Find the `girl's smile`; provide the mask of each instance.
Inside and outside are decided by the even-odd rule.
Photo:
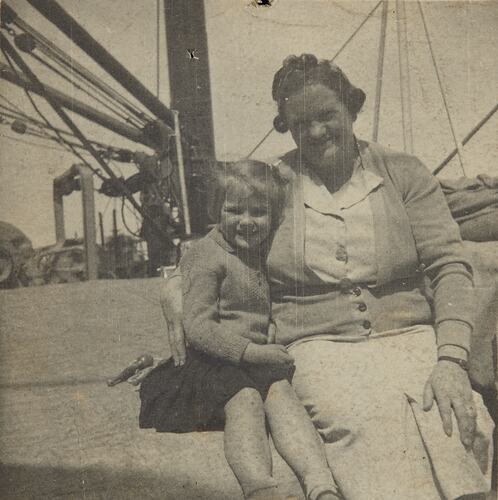
[[[227,189],[225,201],[222,208],[221,215],[221,230],[226,240],[235,247],[243,249],[248,249],[257,247],[268,238],[271,230],[271,223],[270,208],[267,200],[262,196],[255,196],[251,189],[244,185],[240,184],[233,184]]]

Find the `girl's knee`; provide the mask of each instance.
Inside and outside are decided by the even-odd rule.
[[[295,392],[291,385],[289,381],[285,379],[283,379],[272,383],[269,390],[269,394],[275,395],[276,396],[280,396],[287,397],[291,395],[295,397]]]
[[[262,403],[262,398],[259,392],[255,389],[251,387],[247,387],[240,390],[232,399],[236,398],[237,400],[250,405],[254,404],[258,405],[258,404]]]
[[[280,380],[275,382],[270,386],[265,402],[265,406],[285,406],[289,404],[299,404],[301,407],[301,403],[296,394],[290,383],[286,380]]]
[[[248,387],[242,389],[231,398],[225,406],[225,413],[229,412],[233,409],[241,410],[242,409],[246,411],[255,411],[261,408],[261,411],[263,411],[263,401],[260,394],[256,389]]]

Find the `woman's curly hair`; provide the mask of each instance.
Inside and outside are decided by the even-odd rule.
[[[273,100],[278,103],[278,114],[274,121],[274,126],[277,131],[283,133],[289,129],[282,110],[286,99],[309,84],[321,84],[335,91],[352,116],[356,118],[364,103],[366,97],[364,91],[352,85],[347,77],[338,66],[328,60],[319,60],[313,54],[303,54],[299,56],[291,55],[284,60],[282,66],[276,73],[273,80],[272,91]]]

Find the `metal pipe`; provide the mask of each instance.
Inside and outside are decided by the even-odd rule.
[[[79,176],[82,195],[83,221],[86,274],[87,280],[96,280],[98,277],[98,258],[96,237],[95,208],[93,174],[91,170],[85,165],[75,165],[73,168],[77,171]]]
[[[4,63],[0,62],[0,77],[5,80],[11,83],[43,97],[46,95],[63,107],[128,139],[145,145],[151,148],[155,146],[152,140],[148,138],[139,130],[126,124],[120,122],[113,117],[95,109],[90,106],[43,83],[43,91],[35,84],[23,76],[12,71],[10,67]]]
[[[379,45],[379,55],[377,69],[377,76],[375,100],[373,131],[372,138],[373,142],[377,142],[378,136],[380,117],[380,110],[382,91],[384,61],[386,38],[387,19],[388,9],[388,1],[384,0],[382,9],[381,22]]]
[[[498,110],[498,103],[496,103],[492,109],[485,115],[463,139],[460,145],[464,146],[489,120]],[[451,153],[439,164],[433,172],[433,175],[437,175],[458,153],[459,149],[455,147]]]
[[[174,115],[174,119],[175,141],[177,157],[178,169],[181,197],[183,218],[184,222],[186,236],[191,235],[191,228],[189,208],[187,190],[186,186],[183,154],[179,118],[179,114],[177,111],[173,111]]]
[[[102,212],[100,212],[98,213],[99,219],[99,228],[101,243],[102,249],[106,248],[105,247],[104,227],[103,220],[103,216]]]
[[[112,215],[113,225],[113,248],[114,264],[113,268],[115,277],[117,277],[117,273],[119,256],[118,240],[117,219],[117,213],[116,209],[113,209]]]
[[[71,16],[54,0],[28,0],[31,6],[51,22],[97,63],[124,88],[156,116],[172,128],[174,127],[174,119],[172,111],[155,96],[99,43]]]
[[[63,197],[63,193],[60,187],[61,177],[56,177],[53,182],[53,201],[54,211],[55,231],[56,243],[60,243],[64,242],[65,238],[65,225],[64,220]]]
[[[98,278],[98,256],[96,238],[95,211],[93,172],[87,166],[80,164],[75,164],[63,174],[55,178],[53,182],[53,194],[56,238],[56,242],[61,245],[65,240],[63,197],[72,193],[77,187],[77,177],[79,180],[79,184],[82,194],[82,205],[85,258],[86,278],[89,280],[94,280]]]

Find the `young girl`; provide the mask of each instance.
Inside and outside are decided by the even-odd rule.
[[[245,499],[283,499],[272,476],[271,456],[265,424],[267,420],[276,449],[298,476],[308,499],[337,499],[337,490],[325,457],[323,446],[304,408],[297,398],[289,382],[293,369],[293,360],[283,346],[268,343],[268,330],[270,322],[270,299],[265,264],[273,233],[279,222],[285,187],[275,169],[260,161],[244,160],[228,166],[219,180],[224,193],[220,224],[188,250],[180,262],[183,286],[184,327],[190,348],[184,365],[175,367],[172,361],[157,368],[142,382],[140,394],[141,398],[140,426],[163,432],[186,432],[221,429],[224,423],[224,445],[226,458],[241,486]]]

